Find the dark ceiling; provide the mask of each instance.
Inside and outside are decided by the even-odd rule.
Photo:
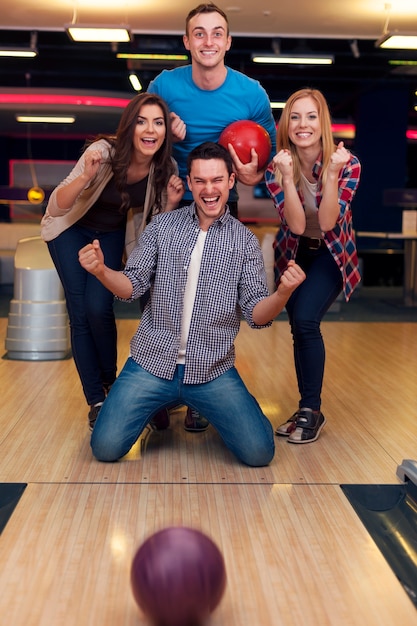
[[[335,121],[355,121],[358,100],[362,93],[382,86],[393,89],[405,87],[409,92],[410,101],[408,126],[417,128],[417,112],[413,109],[417,102],[417,66],[409,65],[391,66],[389,60],[417,61],[417,51],[390,52],[375,48],[375,40],[358,40],[355,45],[347,39],[303,39],[235,36],[227,58],[228,65],[260,81],[266,90],[271,100],[285,100],[292,91],[307,85],[321,89],[327,97]],[[31,60],[0,58],[0,91],[29,88],[44,90],[59,89],[115,93],[130,98],[134,93],[128,80],[129,62],[116,58],[116,50],[109,44],[83,44],[71,42],[65,32],[39,31],[36,36],[39,56]],[[291,52],[332,53],[336,62],[331,66],[274,66],[256,65],[250,60],[253,52],[271,53],[279,45],[281,53]],[[154,52],[185,53],[181,35],[135,35],[134,42],[118,47],[119,52]],[[88,115],[83,122],[79,119],[67,133],[80,135],[114,131],[121,111],[113,110],[101,115]],[[14,120],[13,112],[0,105],[0,135],[15,135],[21,131]],[[0,30],[0,44],[28,46],[29,31]],[[149,82],[166,66],[159,63],[133,66],[145,90]],[[58,129],[31,129],[48,134]]]

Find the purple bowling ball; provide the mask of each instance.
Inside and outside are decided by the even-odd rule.
[[[138,605],[154,626],[198,626],[204,622],[221,601],[226,585],[226,574],[223,556],[217,546],[208,536],[197,530],[185,527],[168,527],[150,536],[139,548],[134,557],[131,568],[131,584],[134,597]]]

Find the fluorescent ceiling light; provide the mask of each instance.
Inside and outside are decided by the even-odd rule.
[[[388,60],[388,62],[389,65],[401,66],[417,66],[417,60],[397,60],[392,59]]]
[[[276,101],[271,101],[270,103],[271,109],[282,109],[284,108],[286,103],[283,100],[282,102]]]
[[[129,26],[125,25],[117,25],[67,24],[65,27],[68,34],[73,41],[78,42],[107,42],[112,43],[121,42],[129,42],[131,38],[130,33]]]
[[[130,73],[129,76],[129,80],[134,90],[139,92],[140,91],[142,90],[142,86],[140,81],[138,77],[135,73]]]
[[[26,47],[22,46],[0,46],[0,57],[30,58],[34,58],[38,55],[37,44],[37,31],[32,31],[30,38],[30,45]]]
[[[4,57],[27,58],[33,58],[37,56],[38,52],[36,48],[32,48],[8,47],[2,46],[0,49],[0,57]]]
[[[162,54],[140,53],[117,53],[115,58],[124,59],[148,60],[152,60],[183,61],[188,61],[188,55],[184,54]]]
[[[75,123],[75,116],[58,116],[36,115],[16,115],[16,119],[18,122],[29,123]]]
[[[287,64],[310,65],[331,65],[334,61],[334,57],[331,55],[297,55],[294,54],[290,55],[253,55],[251,60],[255,63],[274,64]]]
[[[385,49],[408,49],[413,50],[417,49],[417,33],[407,32],[400,33],[400,31],[386,32],[381,38],[376,41],[375,46]]]

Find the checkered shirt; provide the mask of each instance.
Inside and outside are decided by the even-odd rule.
[[[202,257],[197,289],[186,348],[184,384],[200,384],[216,378],[234,365],[235,357],[234,339],[238,333],[242,316],[252,328],[261,328],[253,322],[252,313],[256,304],[268,295],[267,282],[262,253],[256,236],[240,222],[231,216],[227,207],[225,214],[215,221],[208,230]],[[129,257],[124,272],[132,282],[133,290],[131,300],[135,300],[150,288],[151,296],[144,310],[138,329],[131,341],[131,357],[142,367],[156,376],[172,380],[176,368],[181,332],[181,321],[187,274],[192,251],[196,243],[200,228],[194,204],[169,212],[156,215],[143,232],[136,247]]]
[[[342,274],[344,295],[347,302],[361,279],[355,239],[352,224],[352,218],[351,203],[359,183],[361,168],[358,158],[352,155],[349,161],[341,171],[339,175],[339,201],[340,213],[335,227],[330,231],[324,233],[324,239],[327,246],[334,258]],[[265,179],[267,188],[279,213],[281,224],[274,243],[275,253],[275,267],[277,275],[280,276],[287,266],[288,260],[296,258],[299,241],[299,237],[291,232],[285,221],[284,214],[284,190],[275,182],[274,168],[271,162],[265,173]],[[322,188],[320,177],[322,170],[322,164],[320,156],[312,170],[313,175],[318,181],[316,197],[316,203],[319,207],[322,197]],[[298,188],[298,194],[303,204],[303,198],[302,191]]]

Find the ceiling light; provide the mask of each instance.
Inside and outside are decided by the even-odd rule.
[[[75,116],[57,116],[35,115],[16,115],[16,119],[18,122],[29,123],[75,123]]]
[[[334,57],[331,55],[300,55],[293,54],[289,55],[252,55],[252,60],[254,63],[275,64],[287,64],[310,65],[331,65],[334,61]]]
[[[159,60],[168,61],[188,61],[188,55],[184,54],[163,54],[141,53],[117,53],[115,58],[123,59],[144,60],[161,61]]]
[[[0,49],[0,57],[4,57],[27,58],[33,58],[37,56],[38,52],[36,49],[26,48],[12,47],[8,47],[2,46]]]
[[[283,109],[285,106],[286,102],[284,101],[271,101],[270,104],[271,109]]]
[[[112,43],[121,42],[129,42],[131,38],[129,26],[125,25],[109,25],[79,24],[72,23],[74,24],[67,24],[65,28],[70,38],[76,42],[107,42]]]
[[[417,32],[407,32],[393,31],[384,33],[375,43],[375,47],[379,47],[385,49],[408,49],[413,50],[417,49]]]
[[[402,66],[411,66],[409,67],[417,66],[417,60],[395,60],[391,59],[387,61],[389,65]]]
[[[37,32],[35,31],[31,33],[30,41],[30,45],[28,47],[20,46],[0,46],[0,57],[30,58],[34,58],[38,55],[37,44]]]
[[[130,73],[129,76],[129,80],[134,90],[139,92],[140,91],[142,90],[142,86],[140,81],[138,77],[135,73]]]

